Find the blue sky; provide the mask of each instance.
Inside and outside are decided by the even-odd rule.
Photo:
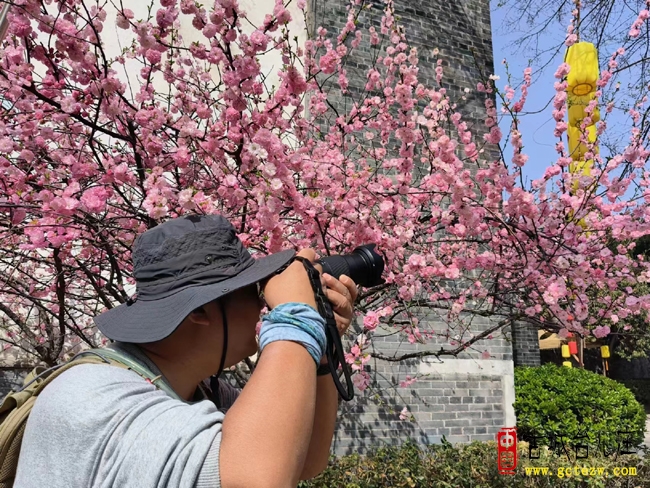
[[[547,167],[557,159],[555,148],[556,139],[553,135],[555,123],[551,115],[552,109],[549,102],[556,95],[553,85],[556,80],[553,75],[557,66],[562,62],[563,51],[550,63],[549,67],[542,71],[533,67],[533,83],[525,107],[526,115],[521,118],[521,131],[523,135],[524,150],[530,157],[524,168],[524,174],[528,181],[541,177]],[[508,70],[516,82],[520,81],[530,60],[522,53],[510,45],[522,33],[504,28],[505,8],[494,8],[497,2],[492,0],[492,23],[495,72],[500,78],[496,84],[501,90],[508,83],[507,78],[506,67],[501,61],[507,58]],[[558,25],[549,30],[548,46],[557,45],[564,36]],[[505,135],[510,127],[510,118],[503,118],[500,125]],[[507,151],[506,157],[512,156],[512,151]],[[522,25],[522,30],[527,27]]]
[[[555,123],[552,117],[552,99],[555,93],[553,85],[556,80],[553,73],[562,61],[566,49],[562,48],[543,71],[533,65],[533,84],[530,90],[525,108],[526,114],[521,119],[521,131],[523,135],[524,151],[530,157],[523,171],[527,182],[542,176],[546,168],[556,160],[558,156],[555,150],[556,139],[553,135]],[[512,42],[530,28],[523,22],[519,30],[504,27],[504,21],[508,12],[503,8],[496,8],[497,0],[491,0],[494,61],[495,61],[495,74],[501,77],[496,84],[501,90],[508,83],[506,69],[502,61],[505,57],[508,63],[508,70],[513,77],[513,86],[517,86],[523,75],[523,70],[528,66],[530,61],[524,53],[512,46]],[[608,127],[604,137],[620,140],[629,129],[629,118],[621,112],[608,115]],[[542,49],[558,46],[565,39],[566,27],[556,23],[548,28],[539,46]],[[504,117],[499,124],[505,134],[510,128],[510,119]],[[513,153],[508,149],[505,157],[510,157]],[[601,146],[603,156],[607,155]],[[609,46],[611,50],[619,46]],[[600,54],[612,54],[608,52]]]

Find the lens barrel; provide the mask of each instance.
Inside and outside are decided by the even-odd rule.
[[[343,274],[349,276],[357,284],[366,287],[373,287],[385,283],[381,276],[384,270],[384,262],[382,256],[375,251],[376,244],[368,244],[357,247],[351,254],[328,256],[317,261],[322,267],[324,273],[327,273],[338,279]]]

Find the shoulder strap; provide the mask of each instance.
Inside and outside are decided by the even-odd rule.
[[[34,370],[26,379],[23,387],[13,395],[29,389],[26,393],[27,398],[33,395],[38,395],[42,389],[50,383],[63,372],[76,365],[83,364],[104,364],[122,367],[133,371],[155,386],[163,391],[173,398],[181,400],[174,390],[166,383],[160,375],[156,376],[153,372],[140,363],[135,361],[128,356],[118,351],[110,349],[92,349],[81,352],[75,356],[69,361],[41,371],[35,374],[37,370]]]
[[[24,382],[24,386],[18,391],[9,393],[2,401],[0,408],[0,488],[9,488],[13,486],[23,437],[28,418],[40,392],[56,378],[68,369],[80,363],[99,363],[103,359],[95,357],[85,357],[47,369],[40,367],[34,369],[27,377]]]
[[[107,349],[93,349],[81,352],[71,361],[83,361],[85,358],[96,357],[100,360],[96,362],[104,362],[108,364],[113,364],[117,363],[127,369],[131,370],[141,376],[147,381],[166,393],[174,399],[182,400],[178,395],[164,380],[161,375],[156,375],[144,365],[119,351],[112,349]]]
[[[22,392],[29,392],[28,396],[37,395],[42,391],[42,389],[68,369],[76,365],[83,363],[100,363],[103,361],[99,358],[94,358],[90,357],[77,359],[77,355],[71,360],[66,362],[46,369],[37,367],[25,378],[23,387],[18,390],[15,394],[18,394]]]
[[[23,437],[28,418],[40,392],[55,379],[70,368],[80,364],[106,364],[132,370],[150,383],[164,391],[173,398],[180,399],[178,396],[160,376],[156,376],[145,366],[125,355],[117,351],[106,349],[95,349],[80,353],[68,362],[47,369],[40,367],[33,370],[24,381],[24,386],[16,392],[12,392],[5,397],[0,405],[0,488],[9,488],[13,486]]]

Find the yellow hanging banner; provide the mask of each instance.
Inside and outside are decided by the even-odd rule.
[[[600,112],[597,106],[594,106],[590,114],[585,113],[587,106],[596,99],[597,83],[599,76],[598,53],[595,46],[588,42],[578,42],[568,48],[565,57],[565,62],[571,67],[567,77],[568,128],[567,133],[569,155],[573,161],[569,166],[569,170],[573,175],[584,176],[590,176],[594,163],[593,159],[586,159],[586,155],[590,149],[593,154],[599,154],[599,149],[597,143],[597,130],[595,125],[600,119]],[[574,195],[579,190],[579,183],[576,179],[571,186],[571,191]],[[583,129],[581,125],[588,115],[592,123]],[[585,228],[584,218],[578,223]]]
[[[583,120],[587,117],[586,110],[587,107],[590,102],[595,99],[595,93],[590,93],[590,94],[583,96],[568,95],[567,101],[569,125],[575,127],[579,127]],[[600,112],[598,107],[596,104],[590,116],[592,124],[594,124],[600,121]]]
[[[589,151],[589,147],[586,141],[585,142],[581,141],[581,130],[577,127],[569,126],[568,129],[569,155],[575,161],[577,161],[585,159],[585,154]],[[595,125],[591,125],[585,128],[588,144],[596,144],[597,138],[597,134]],[[600,149],[595,145],[592,148],[593,153],[598,154]]]
[[[576,96],[584,96],[594,92],[598,89],[596,85],[599,75],[598,56],[596,48],[593,43],[585,42],[578,42],[568,48],[565,58],[565,62],[570,65],[571,69],[567,77],[568,86],[567,90],[569,94]]]
[[[593,160],[583,161],[585,160],[579,160],[581,161],[576,161],[570,164],[569,168],[571,173],[580,173],[586,176],[590,176],[591,172],[591,168],[593,167]]]

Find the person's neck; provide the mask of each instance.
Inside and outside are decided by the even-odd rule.
[[[203,380],[204,376],[199,372],[196,364],[190,358],[171,358],[164,353],[146,348],[141,349],[158,368],[174,391],[182,398],[189,401],[193,399],[199,383]]]

